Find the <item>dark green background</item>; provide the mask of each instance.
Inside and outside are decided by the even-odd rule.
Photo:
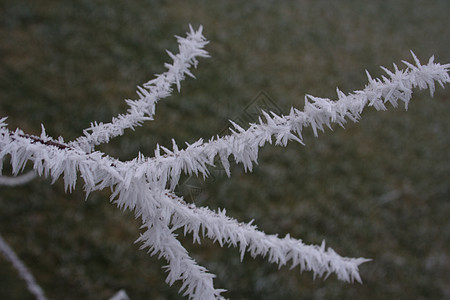
[[[189,23],[195,26],[203,23],[205,36],[212,42],[206,47],[213,58],[202,59],[195,73],[197,80],[187,79],[178,93],[158,104],[156,119],[99,149],[124,160],[134,158],[138,151],[151,156],[157,142],[168,147],[173,137],[179,145],[219,134],[227,125],[227,119],[237,119],[262,90],[286,114],[291,106],[303,108],[305,94],[335,98],[336,86],[345,92],[365,88],[365,68],[374,76],[381,76],[380,64],[390,68],[392,62],[412,61],[409,50],[413,50],[424,63],[433,53],[439,62],[450,63],[450,2],[446,0],[370,1],[48,1],[0,0],[0,117],[8,116],[9,129],[20,127],[28,133],[39,134],[41,122],[51,136],[74,139],[93,121],[107,121],[127,108],[122,99],[136,99],[135,87],[164,71],[163,63],[170,60],[164,50],[178,51],[174,35],[184,35]],[[206,240],[200,245],[192,245],[192,236],[182,240],[197,261],[217,275],[215,286],[229,290],[225,296],[235,299],[441,299],[450,297],[448,277],[450,273],[449,138],[450,92],[439,87],[432,101],[427,91],[415,92],[408,113],[401,109],[378,112],[367,108],[360,123],[328,131],[315,139],[308,129],[305,135],[306,148],[293,142],[286,148],[267,146],[260,151],[259,164],[251,174],[244,173],[242,166],[233,166],[230,180],[217,169],[213,179],[202,182],[194,178],[182,178],[183,185],[178,192],[199,205],[226,208],[229,215],[243,221],[254,219],[259,228],[269,233],[290,234],[311,244],[324,240],[341,255],[374,258],[360,267],[363,285],[339,282],[334,275],[325,281],[284,267],[280,270],[263,259],[246,256],[241,264],[238,249],[223,249]],[[38,179],[25,186],[14,188],[0,187],[0,232],[29,267],[50,299],[106,299],[123,287],[132,299],[178,299],[179,284],[169,288],[164,282],[163,262],[149,256],[132,242],[139,236],[139,221],[108,203],[109,191],[91,194],[85,202],[81,183],[73,194],[66,195],[61,181],[52,186],[48,179]],[[5,259],[0,258],[0,299],[32,299],[23,282]],[[196,188],[194,198],[190,195],[187,183]]]

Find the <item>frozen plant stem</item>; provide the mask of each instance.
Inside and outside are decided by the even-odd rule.
[[[34,277],[25,265],[19,258],[16,254],[9,246],[0,234],[0,251],[6,259],[10,261],[15,269],[17,270],[19,274],[25,281],[27,285],[28,290],[35,296],[37,300],[47,300],[42,289],[37,283]]]
[[[103,124],[93,123],[90,128],[84,130],[84,136],[80,137],[75,141],[69,144],[75,147],[77,146],[88,152],[93,151],[95,146],[104,143],[108,143],[110,139],[122,135],[125,129],[142,125],[143,121],[153,120],[156,103],[161,99],[170,96],[172,92],[172,85],[176,84],[178,92],[180,92],[180,82],[185,79],[185,75],[195,78],[189,69],[193,65],[196,69],[198,62],[196,57],[208,57],[208,53],[203,48],[208,43],[202,34],[202,26],[196,32],[190,25],[190,32],[188,32],[186,38],[176,36],[179,46],[179,53],[175,55],[168,51],[167,52],[173,60],[172,64],[166,63],[167,71],[159,75],[154,79],[144,83],[142,87],[138,86],[137,93],[140,99],[136,100],[125,100],[130,107],[125,115],[121,115],[112,119],[111,123]]]
[[[35,178],[36,178],[36,173],[35,175],[34,171],[31,171],[19,176],[10,177],[6,176],[0,176],[0,185],[9,186],[15,186],[22,185],[27,183]]]
[[[433,97],[436,82],[442,86],[450,82],[448,72],[450,64],[434,63],[433,57],[423,66],[413,53],[414,65],[404,61],[407,69],[401,70],[395,64],[393,72],[385,69],[387,75],[375,80],[367,73],[369,83],[364,89],[346,95],[337,89],[337,101],[307,95],[304,111],[292,107],[288,115],[279,115],[263,112],[264,117],[244,130],[235,123],[231,134],[223,137],[214,137],[205,142],[201,139],[180,149],[174,140],[172,150],[158,145],[154,157],[146,157],[140,153],[134,160],[124,162],[97,151],[94,147],[124,133],[124,129],[136,127],[153,118],[156,102],[172,93],[171,85],[177,85],[178,90],[185,75],[193,76],[188,68],[197,65],[196,57],[208,57],[208,53],[202,48],[208,43],[202,34],[202,27],[195,31],[191,26],[186,38],[177,37],[180,52],[176,55],[169,53],[174,62],[166,65],[167,71],[138,89],[139,101],[126,100],[130,107],[127,114],[119,116],[107,124],[94,124],[84,131],[84,136],[66,144],[62,138],[55,140],[46,135],[44,128],[40,137],[27,135],[19,129],[12,131],[6,128],[5,118],[0,120],[0,171],[3,157],[9,154],[14,176],[21,172],[28,161],[32,162],[35,173],[57,180],[62,175],[66,190],[72,191],[79,176],[83,181],[86,194],[106,188],[113,190],[110,200],[122,209],[129,209],[142,219],[144,232],[138,239],[151,255],[157,255],[167,261],[168,276],[166,281],[170,286],[176,281],[182,281],[180,292],[192,299],[221,299],[224,290],[215,288],[213,284],[214,275],[195,262],[177,239],[174,231],[182,227],[185,234],[192,234],[194,242],[199,242],[203,238],[209,238],[223,246],[232,245],[239,248],[241,258],[248,252],[252,257],[261,256],[280,266],[288,265],[312,272],[315,276],[326,277],[333,273],[341,280],[348,282],[361,281],[357,267],[368,259],[343,257],[324,245],[306,245],[300,240],[287,236],[283,238],[258,231],[255,225],[241,223],[227,216],[224,210],[215,211],[188,203],[173,193],[182,173],[209,176],[208,167],[213,166],[215,157],[219,157],[228,175],[231,176],[229,161],[231,155],[237,163],[242,163],[246,171],[252,171],[253,164],[257,162],[259,148],[268,143],[285,146],[291,139],[303,144],[302,130],[310,126],[315,135],[336,123],[343,126],[347,120],[358,121],[364,108],[371,105],[377,110],[387,110],[387,102],[395,107],[402,101],[407,109],[414,88],[428,89]]]

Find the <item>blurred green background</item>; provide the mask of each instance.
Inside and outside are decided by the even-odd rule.
[[[139,152],[152,156],[156,142],[169,147],[174,137],[179,145],[218,134],[228,125],[227,120],[237,118],[262,90],[284,114],[292,106],[303,108],[305,94],[335,98],[336,86],[345,92],[365,88],[365,68],[374,76],[381,76],[380,64],[391,68],[392,62],[411,61],[410,48],[424,63],[432,54],[441,63],[450,63],[450,4],[449,0],[347,1],[192,1],[0,0],[0,117],[8,116],[9,129],[19,127],[28,133],[39,134],[41,122],[51,136],[73,140],[93,121],[107,121],[127,108],[122,99],[136,99],[135,88],[163,71],[163,63],[169,60],[165,50],[177,51],[176,35],[184,35],[190,23],[195,26],[203,23],[205,36],[211,41],[207,48],[213,58],[202,59],[195,73],[197,80],[189,79],[183,82],[181,92],[159,103],[155,120],[99,149],[126,161]],[[226,296],[235,299],[450,299],[449,144],[450,92],[439,87],[432,101],[427,91],[415,91],[409,110],[391,108],[388,112],[365,111],[360,123],[325,132],[315,139],[308,129],[305,133],[306,148],[293,142],[286,148],[267,146],[260,151],[259,165],[250,175],[239,165],[233,167],[231,179],[216,172],[213,180],[181,179],[197,188],[195,196],[180,188],[178,192],[199,205],[226,208],[229,215],[246,222],[253,220],[263,231],[301,238],[307,243],[320,243],[324,240],[341,255],[373,258],[361,267],[362,285],[339,282],[333,274],[328,280],[312,279],[312,274],[271,265],[261,258],[253,259],[248,256],[240,263],[237,248],[223,249],[207,240],[192,246],[192,237],[183,238],[183,244],[198,262],[217,275],[215,287],[228,289]],[[81,183],[73,194],[66,195],[61,181],[51,186],[49,180],[39,178],[25,186],[16,188],[0,187],[0,232],[32,271],[50,299],[107,299],[120,289],[125,289],[131,299],[182,299],[177,293],[179,284],[169,288],[165,283],[164,262],[149,256],[133,242],[139,235],[139,224],[129,212],[124,213],[108,202],[109,191],[91,194],[85,202]],[[23,282],[5,259],[0,257],[0,299],[32,299]]]

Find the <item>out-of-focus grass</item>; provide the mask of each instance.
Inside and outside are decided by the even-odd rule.
[[[197,80],[188,79],[183,83],[181,92],[158,104],[156,120],[102,147],[106,153],[129,160],[139,151],[151,156],[156,143],[167,145],[173,136],[181,144],[217,134],[263,89],[285,113],[291,105],[302,108],[304,93],[333,98],[336,86],[347,92],[363,88],[366,82],[364,68],[374,75],[382,74],[378,67],[409,58],[410,48],[424,61],[434,54],[439,62],[450,62],[449,1],[249,1],[245,2],[177,1],[2,1],[0,6],[0,116],[8,116],[9,128],[19,127],[30,133],[38,134],[42,122],[51,135],[74,139],[93,121],[106,121],[125,109],[123,98],[134,98],[135,87],[163,70],[163,63],[168,60],[165,49],[176,50],[175,34],[181,35],[190,23],[204,26],[212,59],[202,59],[195,73]],[[284,149],[268,146],[261,150],[259,165],[252,174],[245,174],[240,166],[234,167],[231,179],[220,177],[200,185],[201,194],[194,199],[198,204],[226,208],[229,214],[243,221],[255,220],[259,227],[269,233],[291,234],[310,244],[325,241],[342,255],[371,257],[375,260],[360,267],[364,285],[341,283],[332,276],[325,281],[285,268],[280,270],[261,259],[245,258],[241,264],[237,249],[223,249],[207,241],[200,245],[192,245],[190,236],[183,243],[199,262],[218,275],[215,285],[229,290],[226,296],[235,299],[399,299],[444,298],[450,296],[447,280],[450,268],[449,178],[449,91],[438,88],[434,101],[424,92],[415,93],[409,111],[365,112],[360,123],[324,133],[317,139],[306,132],[307,147],[293,144]],[[162,262],[148,256],[132,242],[139,236],[139,224],[130,213],[122,213],[107,201],[109,192],[95,193],[85,202],[81,185],[72,195],[66,195],[60,181],[52,186],[47,179],[38,179],[26,186],[17,188],[0,187],[0,232],[30,268],[51,299],[104,299],[123,287],[133,299],[179,299],[176,288],[166,287]],[[30,299],[23,283],[5,260],[0,259],[0,299]]]

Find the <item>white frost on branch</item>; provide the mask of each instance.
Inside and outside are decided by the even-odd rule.
[[[230,168],[229,159],[231,155],[237,163],[242,163],[246,170],[252,171],[253,163],[257,163],[258,149],[268,143],[273,143],[274,138],[276,145],[286,146],[289,140],[293,140],[303,144],[302,132],[303,128],[311,127],[315,135],[320,131],[324,131],[325,126],[331,129],[332,123],[336,123],[343,127],[348,119],[354,122],[358,121],[364,108],[371,105],[378,110],[387,110],[386,103],[390,103],[397,108],[399,100],[407,107],[412,95],[412,89],[417,88],[422,89],[429,88],[430,94],[434,95],[435,81],[442,86],[449,81],[448,71],[450,64],[443,65],[435,63],[432,56],[426,65],[421,65],[416,56],[412,53],[416,66],[404,61],[408,68],[400,71],[394,63],[394,73],[384,68],[389,78],[384,76],[380,79],[372,79],[367,71],[369,82],[364,89],[346,95],[337,89],[338,101],[306,95],[305,100],[305,106],[303,111],[291,107],[289,115],[279,116],[272,112],[268,113],[262,111],[264,118],[259,118],[259,123],[252,123],[247,130],[232,122],[234,129],[231,135],[213,138],[206,142],[200,139],[180,151],[174,140],[172,150],[157,145],[154,157],[150,158],[141,157],[131,163],[130,167],[137,169],[140,173],[147,174],[147,179],[160,189],[169,185],[169,190],[174,190],[182,173],[201,175],[205,178],[209,175],[208,166],[214,166],[214,158],[218,155],[227,175],[230,176]]]
[[[16,254],[10,247],[6,242],[0,234],[0,251],[4,256],[8,260],[12,263],[13,267],[17,270],[20,276],[26,283],[28,290],[35,296],[37,300],[45,300],[47,299],[42,289],[36,281],[34,277],[25,265]]]
[[[218,156],[226,171],[230,176],[230,155],[238,163],[242,163],[245,169],[251,171],[258,158],[258,150],[268,142],[284,146],[292,139],[303,144],[302,129],[310,126],[316,136],[327,127],[331,128],[333,123],[343,126],[347,120],[358,121],[365,106],[372,106],[379,110],[385,110],[387,102],[396,107],[401,100],[406,108],[411,98],[413,88],[428,89],[433,96],[436,82],[442,86],[450,82],[448,72],[450,64],[440,65],[431,59],[423,66],[413,53],[415,65],[405,62],[407,69],[401,70],[394,64],[394,71],[385,70],[388,76],[375,80],[367,73],[369,83],[364,89],[347,95],[338,90],[338,101],[307,95],[303,112],[293,107],[288,115],[278,115],[264,112],[258,123],[252,123],[247,130],[233,123],[232,134],[222,137],[215,137],[206,142],[201,139],[181,150],[173,140],[172,150],[158,145],[154,157],[146,157],[140,153],[134,160],[123,162],[94,150],[94,146],[120,134],[126,129],[139,125],[144,121],[152,119],[156,100],[170,95],[172,83],[178,87],[185,74],[193,76],[188,70],[189,66],[198,64],[195,57],[207,57],[207,52],[203,48],[207,43],[200,30],[195,31],[191,27],[186,39],[177,37],[181,54],[168,54],[175,60],[172,65],[167,66],[169,70],[144,86],[148,92],[140,88],[140,100],[129,102],[130,108],[127,115],[113,119],[113,123],[96,125],[74,142],[64,143],[62,138],[56,140],[46,135],[44,128],[40,137],[28,135],[18,129],[12,132],[6,128],[5,118],[0,119],[0,161],[9,154],[14,176],[20,173],[28,161],[32,162],[35,173],[57,180],[62,175],[66,190],[72,191],[79,176],[83,181],[86,194],[107,188],[112,190],[110,200],[122,209],[134,211],[136,218],[142,218],[144,231],[138,239],[151,255],[157,255],[167,261],[168,276],[166,281],[170,286],[176,281],[182,281],[180,292],[192,299],[221,299],[223,290],[215,288],[213,282],[214,275],[195,262],[178,240],[174,231],[183,228],[185,234],[192,234],[194,242],[200,243],[201,238],[208,238],[218,243],[239,248],[241,260],[247,251],[252,257],[260,256],[280,266],[288,265],[312,272],[315,276],[326,277],[333,273],[341,280],[348,282],[361,281],[357,267],[368,259],[343,257],[324,245],[306,245],[301,240],[292,238],[288,235],[283,238],[258,231],[256,225],[241,223],[227,216],[224,210],[215,211],[187,203],[173,193],[182,173],[209,176],[208,167],[214,165],[214,159]]]
[[[173,61],[172,65],[166,62],[164,66],[169,70],[159,75],[154,79],[149,81],[138,87],[137,93],[140,100],[125,100],[129,107],[127,114],[113,118],[111,123],[101,124],[94,122],[91,127],[84,130],[84,135],[71,144],[71,146],[77,146],[88,152],[93,151],[95,146],[104,143],[108,143],[111,138],[123,135],[125,129],[141,126],[144,121],[152,120],[155,113],[155,106],[158,101],[171,95],[172,91],[172,85],[176,84],[179,93],[181,87],[180,82],[185,79],[185,75],[195,78],[189,69],[193,65],[196,69],[198,62],[196,57],[208,57],[208,53],[203,49],[208,43],[202,34],[202,26],[196,31],[190,26],[190,30],[187,34],[187,38],[176,36],[179,46],[179,54],[174,54],[167,50],[167,52]]]
[[[7,176],[0,176],[0,185],[11,186],[16,186],[25,184],[36,178],[36,173],[35,175],[34,171],[30,171],[26,173],[25,174],[13,177]]]

